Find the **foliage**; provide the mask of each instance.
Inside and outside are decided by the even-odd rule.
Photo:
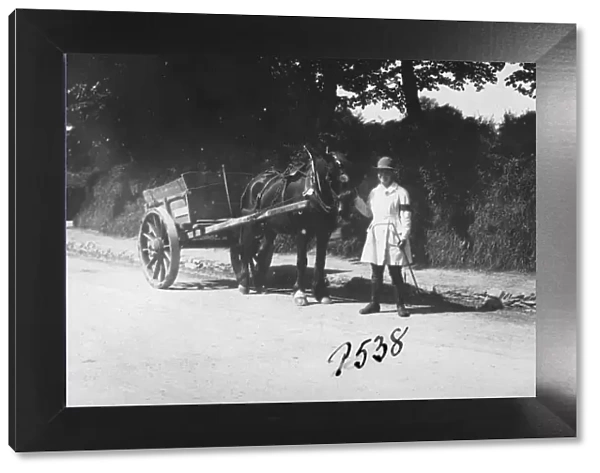
[[[448,106],[440,107],[433,101],[423,101],[423,117],[418,125],[407,120],[379,127],[377,135],[377,152],[374,156],[385,154],[394,157],[399,165],[399,182],[409,191],[413,207],[412,249],[418,263],[435,266],[464,267],[493,270],[535,271],[535,111],[518,116],[507,114],[497,128],[489,121],[462,116],[459,111]],[[365,236],[366,223],[364,218],[356,217],[343,230],[344,238],[330,250],[334,253],[359,256]],[[376,183],[375,175],[370,174],[358,189],[363,198]],[[364,135],[374,134],[365,126]]]
[[[173,56],[126,56],[76,55],[68,57],[68,169],[75,175],[95,176],[87,179],[87,200],[76,224],[115,234],[135,237],[143,210],[140,190],[167,182],[187,170],[216,170],[224,163],[228,169],[257,173],[270,166],[285,167],[301,144],[325,139],[330,146],[344,152],[365,177],[358,190],[364,197],[377,181],[370,169],[380,155],[387,154],[398,160],[400,183],[408,189],[414,206],[413,249],[419,263],[493,269],[535,270],[535,111],[518,117],[507,113],[499,127],[489,121],[463,116],[459,110],[418,96],[419,91],[447,87],[460,91],[470,83],[478,90],[495,81],[503,63],[366,60],[316,60],[271,57]],[[346,256],[359,255],[367,226],[364,218],[357,216],[342,226],[341,237],[332,241],[329,251]],[[375,103],[409,112],[403,120],[369,124],[350,113],[350,107]],[[535,65],[521,64],[505,83],[526,95],[535,95]],[[290,241],[278,240],[279,250],[292,249]],[[337,95],[340,88],[351,95]]]
[[[506,85],[513,87],[520,93],[531,98],[536,98],[536,63],[519,63],[520,69],[515,71],[505,80]]]
[[[483,62],[448,61],[443,62],[435,61],[387,61],[363,62],[367,65],[355,70],[360,73],[343,84],[345,89],[356,94],[345,101],[347,106],[366,106],[373,103],[379,103],[384,108],[396,107],[401,113],[407,112],[411,115],[409,105],[411,101],[418,102],[418,92],[425,90],[431,91],[436,90],[443,86],[456,90],[464,90],[466,85],[471,84],[480,92],[487,83],[497,83],[496,74],[504,68],[504,63],[496,62],[489,63]]]
[[[179,56],[68,55],[67,96],[69,131],[69,165],[72,170],[88,166],[104,168],[123,162],[150,162],[163,159],[164,155],[199,155],[205,147],[227,141],[264,151],[280,151],[282,145],[315,139],[320,132],[331,131],[335,113],[354,106],[375,103],[405,111],[408,95],[445,86],[459,91],[470,82],[479,90],[487,83],[496,82],[495,73],[503,67],[502,63],[412,61],[412,73],[401,72],[402,62],[387,60],[347,60],[327,59],[317,60],[254,56],[235,57],[209,55]],[[417,88],[409,91],[405,83],[409,74],[414,74]],[[338,89],[346,90],[351,96],[338,96]]]

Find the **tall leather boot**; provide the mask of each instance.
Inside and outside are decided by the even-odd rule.
[[[402,276],[401,270],[401,266],[389,266],[389,270],[390,274],[394,287],[396,298],[396,303],[398,315],[401,317],[406,317],[410,316],[410,313],[406,307],[404,303],[403,293],[404,291],[404,282]]]
[[[358,311],[363,315],[380,312],[380,296],[383,284],[383,267],[372,265],[371,290],[371,302]]]

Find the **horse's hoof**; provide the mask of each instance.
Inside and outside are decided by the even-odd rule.
[[[296,297],[295,296],[294,301],[297,306],[304,306],[308,305],[308,302],[306,297]]]
[[[321,305],[322,304],[332,304],[332,301],[327,295],[320,300]]]
[[[306,295],[304,292],[299,291],[294,294],[294,301],[297,306],[306,306],[308,303]]]
[[[240,293],[245,295],[249,294],[249,288],[239,284],[238,289]]]

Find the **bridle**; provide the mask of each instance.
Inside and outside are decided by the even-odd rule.
[[[304,147],[310,159],[313,173],[313,180],[316,186],[317,190],[314,195],[315,200],[321,209],[327,213],[331,213],[336,209],[341,212],[342,198],[352,191],[343,191],[338,193],[334,189],[332,170],[331,167],[335,167],[338,172],[337,180],[344,184],[349,182],[349,178],[343,169],[343,165],[336,153],[330,153],[327,146],[326,154],[332,157],[334,162],[332,166],[328,166],[325,179],[333,200],[332,204],[326,204],[321,197],[322,189],[320,178],[315,165],[315,161],[312,155],[306,146]]]

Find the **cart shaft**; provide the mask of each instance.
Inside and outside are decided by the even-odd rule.
[[[307,199],[299,202],[288,204],[278,207],[254,213],[246,216],[229,219],[223,222],[194,230],[194,236],[202,236],[216,233],[246,224],[253,223],[281,214],[304,210],[306,208],[311,204]]]

